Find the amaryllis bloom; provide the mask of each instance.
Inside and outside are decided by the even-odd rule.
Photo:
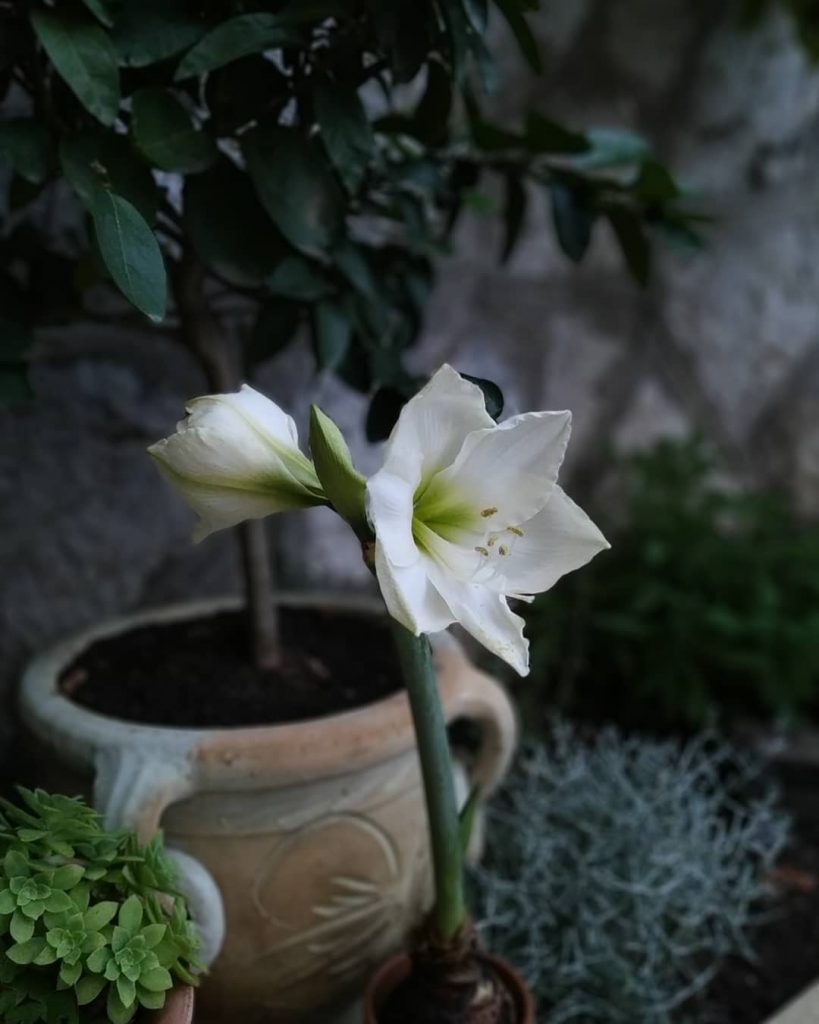
[[[177,432],[148,448],[163,473],[200,517],[194,536],[199,540],[211,533],[249,519],[261,518],[275,512],[323,504],[326,500],[312,463],[300,450],[295,422],[277,405],[246,384],[239,392],[206,396],[195,399],[186,406],[188,417],[177,425]]]
[[[367,483],[368,515],[376,536],[375,569],[390,614],[415,635],[438,631],[457,621],[479,641],[522,675],[528,674],[528,642],[523,635],[524,620],[510,609],[507,598],[526,598],[550,588],[562,575],[587,563],[595,554],[609,546],[599,529],[556,483],[570,434],[570,412],[533,412],[515,416],[497,426],[486,411],[482,391],[445,364],[403,410],[386,446],[384,465]]]

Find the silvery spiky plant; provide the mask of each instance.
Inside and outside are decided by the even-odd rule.
[[[113,1024],[127,1024],[140,1008],[159,1009],[174,982],[194,983],[197,943],[183,898],[174,893],[174,867],[162,850],[160,837],[143,846],[131,831],[105,831],[99,815],[78,799],[20,789],[24,807],[0,801],[0,1020],[7,1024],[71,1024],[109,1021]]]
[[[567,725],[557,725],[547,744],[527,749],[493,808],[486,861],[477,874],[483,926],[490,949],[508,957],[526,976],[549,1023],[658,1024],[686,1019],[686,1005],[706,987],[723,957],[733,952],[750,957],[749,930],[767,895],[765,879],[788,836],[788,818],[777,808],[776,793],[761,781],[758,765],[704,736],[685,745],[623,737],[611,729],[588,743]]]

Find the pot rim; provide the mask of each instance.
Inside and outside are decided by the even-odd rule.
[[[402,951],[383,962],[369,980],[366,987],[364,998],[364,1024],[378,1024],[378,1015],[383,997],[390,992],[408,976],[411,970],[411,957],[408,952]],[[523,978],[512,965],[505,960],[486,952],[478,952],[478,958],[492,967],[512,997],[516,1005],[518,1020],[517,1024],[535,1024],[535,1007],[532,995]]]
[[[34,657],[23,672],[19,707],[24,721],[39,739],[81,768],[93,766],[99,752],[125,747],[150,751],[163,760],[196,762],[202,784],[242,788],[267,786],[273,773],[280,782],[308,781],[318,775],[342,775],[408,752],[415,743],[408,698],[402,687],[389,697],[350,710],[286,724],[214,728],[186,728],[142,724],[104,715],[73,702],[60,691],[58,681],[65,668],[94,642],[146,625],[174,622],[240,608],[243,600],[236,595],[166,605],[117,617],[75,634]],[[433,638],[441,696],[449,721],[474,712],[476,704],[496,700],[488,691],[497,689],[495,683],[471,664],[457,640],[446,632]],[[368,595],[337,595],[325,592],[275,592],[274,603],[296,608],[337,607],[363,615],[386,615],[380,601]]]

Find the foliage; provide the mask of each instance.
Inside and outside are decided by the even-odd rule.
[[[624,737],[609,729],[590,742],[565,725],[557,725],[546,744],[527,749],[491,810],[487,856],[476,877],[484,934],[491,948],[521,969],[550,1023],[662,1024],[683,1018],[694,996],[705,988],[724,957],[730,954],[751,955],[749,933],[767,889],[764,880],[787,839],[788,821],[777,808],[774,792],[759,783],[758,768],[720,744],[702,736],[684,746]]]
[[[19,389],[18,338],[45,320],[58,322],[94,311],[95,286],[109,278],[138,310],[157,321],[164,315],[167,280],[175,291],[195,263],[206,270],[212,290],[244,299],[256,322],[248,333],[247,362],[269,357],[288,342],[302,323],[310,326],[317,365],[372,396],[369,435],[382,436],[418,382],[403,367],[402,356],[419,334],[436,258],[446,251],[461,209],[489,202],[479,190],[494,177],[505,191],[503,259],[515,249],[532,194],[549,193],[559,242],[571,260],[584,257],[596,222],[608,220],[637,279],[647,279],[653,229],[696,243],[696,218],[685,212],[680,189],[643,140],[623,131],[572,131],[533,112],[519,130],[494,124],[481,109],[479,95],[493,87],[495,74],[485,37],[491,10],[487,0],[328,0],[322,3],[227,0],[151,0],[126,5],[118,0],[37,0],[32,4],[0,4],[0,100],[6,95],[0,132],[0,157],[7,169],[4,237],[0,238],[0,297],[10,323],[0,334],[0,382]],[[66,185],[86,212],[84,236],[54,240],[46,210],[66,196]],[[520,0],[495,0],[496,13],[507,21],[526,61],[539,69],[539,56]]]
[[[624,512],[618,519],[597,517],[612,546],[583,573],[560,582],[554,590],[538,598],[527,614],[533,649],[533,678],[540,684],[521,696],[534,707],[547,702],[576,714],[592,714],[651,727],[700,723],[746,714],[791,716],[812,709],[819,684],[819,527],[799,519],[781,496],[751,491],[729,491],[713,483],[713,466],[700,440],[666,442],[621,464],[625,488]]]
[[[21,789],[21,806],[0,800],[0,1018],[7,1024],[75,1024],[80,1020],[126,1024],[141,1006],[152,1010],[162,1007],[175,978],[186,984],[195,983],[197,942],[182,898],[174,890],[174,868],[163,852],[159,836],[143,847],[132,832],[104,830],[99,815],[78,799]]]

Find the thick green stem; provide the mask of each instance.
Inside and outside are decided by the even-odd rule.
[[[450,941],[463,925],[466,917],[463,856],[449,742],[428,640],[425,636],[415,637],[397,622],[393,622],[393,632],[412,711],[426,800],[435,883],[435,902],[433,920],[440,939]]]

